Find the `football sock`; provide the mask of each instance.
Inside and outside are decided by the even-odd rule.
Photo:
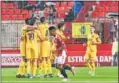
[[[43,61],[43,72],[46,76],[47,72],[47,68],[48,66],[46,62],[47,61]]]
[[[93,62],[91,63],[92,67],[92,71],[95,72],[95,62]]]
[[[88,62],[87,61],[87,66],[90,70],[91,71],[92,71],[92,67],[90,63]]]
[[[39,74],[43,74],[43,64],[44,63],[40,62],[39,67]]]
[[[18,70],[17,75],[20,74],[21,75],[25,75],[25,63],[26,62],[22,61],[19,66]]]
[[[56,75],[59,75],[61,73],[59,69],[56,69]]]
[[[27,61],[27,74],[31,74],[31,65],[30,61]]]
[[[67,70],[71,70],[71,66],[69,65],[64,65],[64,69]]]
[[[50,59],[48,59],[48,74],[52,74],[52,67]]]
[[[67,76],[65,69],[63,68],[59,71],[61,71],[61,74],[65,77],[63,78],[68,78],[68,74]]]
[[[35,76],[36,76],[37,66],[37,62],[36,60],[33,64],[32,70],[33,68],[32,72],[32,75]]]

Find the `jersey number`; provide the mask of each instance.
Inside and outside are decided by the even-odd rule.
[[[34,33],[28,33],[29,40],[33,40],[34,38]]]

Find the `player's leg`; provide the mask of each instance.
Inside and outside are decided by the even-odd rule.
[[[25,77],[29,78],[31,75],[31,56],[32,52],[31,54],[31,48],[29,48],[28,47],[27,51],[26,55],[27,54],[26,58],[27,58],[26,68],[27,76]]]
[[[32,73],[33,77],[36,77],[37,66],[38,58],[38,49],[37,45],[31,50],[33,51],[32,54],[32,60],[33,58],[32,67]]]
[[[92,70],[92,74],[90,75],[94,76],[95,74],[95,64],[96,52],[91,52],[91,60],[90,58],[91,62]]]
[[[19,78],[23,77],[24,79],[25,75],[25,63],[27,63],[23,60],[22,60],[19,66],[16,77]]]
[[[49,56],[48,58],[48,74],[52,74],[52,66],[51,61]]]
[[[16,77],[25,77],[25,65],[26,61],[25,63],[26,59],[25,61],[26,51],[25,43],[26,42],[22,41],[20,43],[20,53],[22,57],[22,60],[19,66]]]

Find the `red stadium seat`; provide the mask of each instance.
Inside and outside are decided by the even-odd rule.
[[[1,4],[2,9],[3,8],[7,8],[7,4],[3,2]]]
[[[7,15],[2,15],[2,20],[9,20],[9,16]]]
[[[70,8],[71,7],[64,7],[64,11],[67,12],[69,12]]]
[[[16,20],[17,19],[17,15],[10,15],[9,18],[11,20]]]
[[[111,9],[110,10],[113,12],[118,12],[118,6],[113,6],[109,8]]]
[[[106,1],[100,1],[100,4],[98,5],[103,6],[107,5]]]
[[[7,3],[8,8],[14,8],[14,4],[12,3]]]
[[[14,14],[14,10],[8,9],[7,12],[7,14],[11,15]]]
[[[105,12],[99,12],[99,17],[104,18],[105,16]]]
[[[2,15],[8,14],[7,13],[7,11],[2,9],[2,13],[1,11]]]
[[[20,13],[21,15],[21,10],[20,9],[16,9],[15,12],[15,14],[19,15]]]
[[[64,12],[64,7],[59,7],[57,10],[57,12]]]
[[[101,11],[101,7],[100,6],[96,6],[95,11],[99,11],[97,12]]]
[[[65,18],[66,14],[65,16],[65,13],[61,12],[63,13],[59,13],[59,18]]]
[[[24,15],[23,14],[23,19],[29,18],[31,16],[28,14]]]
[[[95,12],[95,10],[92,14],[93,19],[94,18],[97,18],[99,14],[99,12]]]
[[[67,7],[67,2],[61,2],[61,6],[63,7]]]
[[[29,14],[28,10],[22,10],[22,14]]]
[[[68,2],[68,6],[71,7],[73,6],[73,2]]]
[[[57,9],[60,5],[60,2],[56,2],[55,6]]]
[[[105,10],[102,10],[106,12],[110,11],[109,6],[104,6],[103,9]]]
[[[17,19],[19,20],[23,20],[23,15],[17,15]]]

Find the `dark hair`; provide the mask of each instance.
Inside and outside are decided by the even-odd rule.
[[[36,21],[36,18],[30,18],[29,21],[29,25],[34,25]]]
[[[26,18],[25,20],[25,24],[29,24],[29,18]]]
[[[51,26],[50,25],[49,30],[55,30],[56,29],[55,26]]]
[[[59,28],[57,29],[59,29],[64,26],[64,22],[60,22],[57,27]]]
[[[45,17],[41,17],[40,20],[41,23],[45,22]]]

